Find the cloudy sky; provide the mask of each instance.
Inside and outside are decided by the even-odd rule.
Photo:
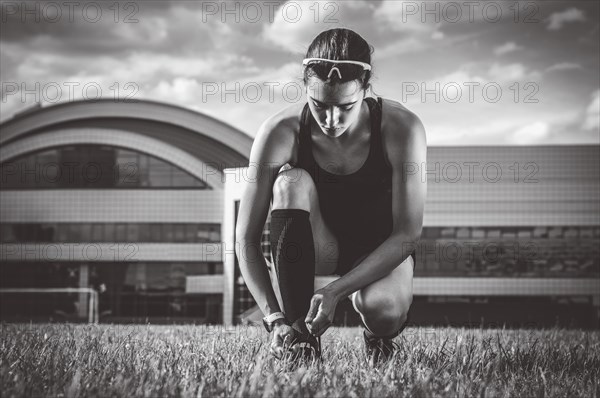
[[[423,119],[429,145],[526,145],[600,143],[599,124],[600,93],[599,2],[511,1],[464,2],[360,1],[307,1],[284,2],[120,2],[33,3],[2,2],[0,49],[0,79],[2,83],[1,122],[39,100],[44,105],[95,96],[143,99],[172,103],[217,117],[253,136],[264,119],[286,105],[305,100],[301,84],[301,60],[312,38],[321,31],[342,26],[357,31],[373,46],[374,94],[401,101]]]

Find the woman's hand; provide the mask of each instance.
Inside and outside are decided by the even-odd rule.
[[[311,333],[316,336],[321,336],[333,323],[336,307],[339,299],[329,289],[324,288],[316,291],[312,297],[309,312],[305,319],[306,326]]]
[[[270,346],[270,353],[280,360],[283,357],[285,352],[289,349],[294,338],[294,329],[282,321],[275,321],[273,329],[273,337],[272,342]]]

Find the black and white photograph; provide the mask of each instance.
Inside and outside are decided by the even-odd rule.
[[[0,1],[0,395],[12,397],[600,397],[600,3],[596,1],[494,0],[291,0],[255,1],[145,0]]]

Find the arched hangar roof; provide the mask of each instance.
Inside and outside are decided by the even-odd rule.
[[[229,167],[237,167],[247,165],[253,138],[230,125],[210,116],[174,105],[150,100],[132,100],[128,101],[108,99],[75,101],[46,106],[20,113],[0,125],[0,145],[5,145],[14,141],[30,136],[58,130],[77,128],[93,128],[123,130],[148,136],[179,148],[220,170]]]

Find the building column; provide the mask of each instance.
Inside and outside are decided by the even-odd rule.
[[[599,326],[600,324],[600,295],[593,295],[592,297],[592,301],[593,307],[594,305],[596,319],[594,320],[597,322],[597,326]]]
[[[236,260],[235,247],[235,227],[237,219],[237,210],[244,185],[244,181],[241,175],[245,168],[232,168],[222,171],[225,178],[224,207],[223,221],[221,226],[223,269],[224,273],[223,278],[224,287],[223,292],[223,323],[226,325],[232,325],[234,320],[235,278],[235,264]]]
[[[88,293],[79,293],[78,306],[78,317],[81,318],[87,319],[88,315],[89,295]],[[89,266],[86,262],[80,265],[79,270],[79,281],[78,288],[89,288]]]

